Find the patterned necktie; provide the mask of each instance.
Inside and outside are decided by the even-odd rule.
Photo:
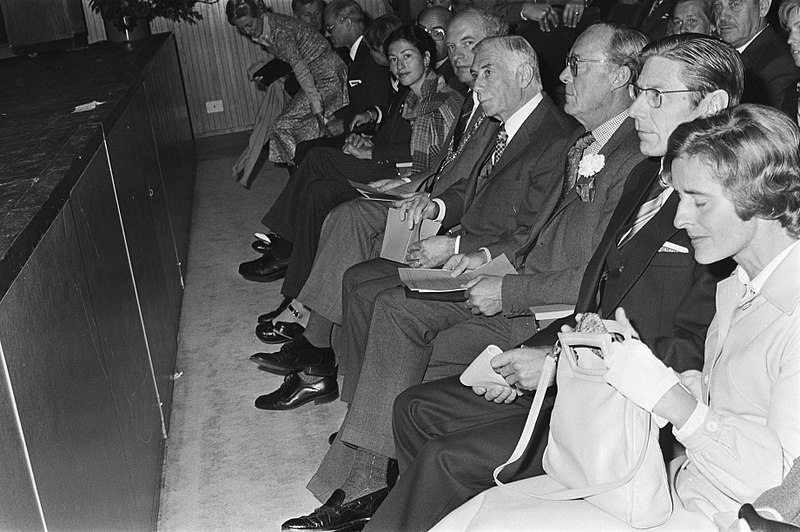
[[[453,151],[456,151],[460,146],[461,141],[468,125],[470,117],[474,108],[474,99],[471,89],[467,94],[466,98],[463,103],[453,136]]]
[[[567,153],[565,176],[561,197],[562,201],[574,187],[577,179],[579,166],[580,161],[586,148],[596,140],[591,132],[587,132],[576,140],[574,144]]]
[[[497,133],[496,141],[492,152],[483,163],[479,171],[475,189],[479,191],[486,182],[494,167],[501,157],[506,148],[508,139],[508,135],[503,124],[501,125]]]
[[[650,191],[647,199],[642,205],[638,211],[634,222],[630,229],[623,235],[619,242],[618,247],[621,247],[630,241],[636,233],[646,225],[658,212],[662,205],[662,200],[661,195],[664,189],[659,178],[657,179]]]

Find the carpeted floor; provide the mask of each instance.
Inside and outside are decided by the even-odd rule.
[[[247,141],[246,133],[198,141],[198,169],[188,267],[182,312],[176,372],[184,372],[175,382],[170,434],[166,451],[159,523],[160,531],[251,530],[277,531],[286,519],[309,513],[320,504],[304,487],[326,451],[328,435],[337,429],[345,413],[345,405],[338,401],[317,407],[311,403],[291,412],[266,412],[253,407],[254,398],[280,387],[282,377],[260,371],[247,358],[257,351],[274,351],[278,348],[261,343],[254,335],[257,315],[277,306],[281,281],[262,284],[244,280],[237,272],[238,263],[258,257],[250,248],[253,231],[264,231],[259,220],[287,181],[287,171],[264,163],[249,191],[237,184],[230,175],[231,166]]]

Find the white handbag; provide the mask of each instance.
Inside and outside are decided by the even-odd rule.
[[[545,473],[569,489],[550,493],[522,492],[538,499],[557,500],[583,499],[635,528],[649,528],[665,523],[672,513],[672,501],[663,457],[658,440],[658,428],[650,413],[631,402],[604,381],[605,365],[593,349],[605,353],[610,349],[612,334],[559,333],[560,350],[548,357],[523,432],[511,457],[494,471],[494,480],[499,485],[522,493],[518,488],[505,485],[497,478],[503,468],[519,459],[527,448],[558,358],[556,374],[558,389],[551,418],[549,438],[543,459]],[[605,321],[606,329],[625,335],[615,322]]]

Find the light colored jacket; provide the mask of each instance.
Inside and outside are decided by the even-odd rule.
[[[702,402],[709,407],[702,423],[695,427],[685,426],[674,434],[687,450],[688,460],[677,475],[676,490],[687,508],[702,511],[724,529],[733,522],[742,503],[753,501],[763,491],[781,483],[800,454],[800,274],[800,246],[796,246],[777,268],[753,299],[741,301],[746,289],[736,274],[719,283],[716,298],[717,313],[708,331],[702,377]]]

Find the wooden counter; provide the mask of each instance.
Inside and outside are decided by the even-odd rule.
[[[181,299],[187,251],[196,159],[174,38],[163,33],[130,46],[99,44],[84,50],[15,58],[0,62],[0,324],[0,471],[0,530],[147,530],[156,528],[163,448],[168,428]],[[106,102],[90,112],[72,113],[73,107],[93,101]]]

